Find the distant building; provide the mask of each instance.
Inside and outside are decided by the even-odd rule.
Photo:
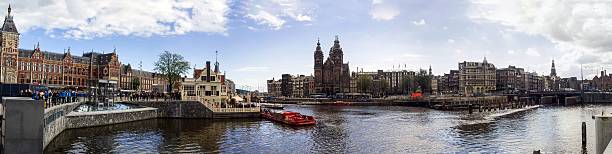
[[[334,44],[330,49],[329,53],[329,57],[324,61],[324,57],[323,52],[321,49],[320,42],[317,42],[316,49],[314,55],[314,74],[316,93],[322,93],[328,95],[335,95],[338,93],[345,93],[349,92],[350,88],[350,83],[349,64],[343,62],[343,51],[340,46],[338,37],[336,37]]]
[[[491,92],[496,90],[496,69],[494,64],[488,63],[486,58],[481,62],[467,62],[459,63],[459,89],[458,89],[460,93],[470,94],[477,93],[486,93]]]
[[[131,92],[156,92],[160,93],[167,92],[168,85],[167,81],[162,74],[134,69],[129,65],[122,65],[120,77],[119,86],[120,90]],[[136,79],[141,83],[136,87],[133,83]]]
[[[236,94],[236,89],[235,84],[232,80],[228,79],[225,80],[225,81],[228,95],[231,96],[237,95]]]
[[[545,76],[544,85],[545,88],[543,89],[546,91],[558,91],[560,88],[560,79],[562,79],[558,76],[557,76],[555,64],[553,58],[552,62],[550,75],[549,76]]]
[[[525,76],[525,72],[523,68],[518,68],[514,66],[509,66],[506,68],[501,68],[496,70],[496,88],[498,91],[502,91],[505,93],[511,93],[521,91],[525,91],[527,90],[525,86],[526,79]]]
[[[283,74],[281,80],[275,80],[274,78],[271,80],[267,80],[267,87],[269,96],[273,96],[280,97],[280,96],[287,97],[295,97],[299,98],[304,97],[309,97],[310,95],[315,93],[315,82],[313,76],[299,75],[294,76],[289,74]]]
[[[281,83],[281,96],[290,97],[292,96],[293,90],[293,77],[289,74],[282,74]]]
[[[450,70],[448,74],[445,73],[444,75],[438,78],[438,91],[442,94],[458,94],[459,92],[459,70]]]
[[[314,77],[311,76],[299,75],[292,78],[292,89],[291,96],[294,97],[309,97],[312,92],[313,94],[314,90],[315,89],[311,89],[314,87]]]
[[[267,87],[268,95],[271,96],[280,96],[282,95],[281,88],[281,81],[279,80],[275,80],[274,78],[271,80],[267,80]]]
[[[578,78],[576,77],[571,77],[567,78],[562,78],[560,81],[560,86],[562,89],[560,90],[567,91],[577,91],[581,90],[580,87],[580,81],[576,79]]]
[[[525,83],[524,81],[525,86],[524,86],[527,91],[530,92],[540,92],[544,90],[544,82],[545,78],[543,76],[539,76],[537,73],[533,72],[526,72],[524,76],[525,78]]]
[[[604,91],[608,91],[612,90],[612,74],[607,74],[607,72],[606,70],[602,70],[599,76],[596,75],[592,80],[592,84],[591,85],[593,89],[601,90]]]
[[[416,73],[413,71],[404,70],[400,70],[388,71],[379,70],[375,72],[353,72],[351,78],[351,93],[370,93],[375,95],[379,95],[385,93],[388,95],[398,95],[406,93],[406,89],[401,87],[405,79],[414,79]],[[358,88],[358,81],[360,77],[366,77],[372,79],[371,87],[368,90],[364,91]],[[386,86],[381,86],[381,84],[386,84]],[[380,88],[386,87],[386,89],[382,89]]]
[[[435,95],[438,94],[439,94],[438,83],[438,82],[440,78],[439,76],[432,76],[431,83],[431,94]]]

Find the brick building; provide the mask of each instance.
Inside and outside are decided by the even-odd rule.
[[[496,70],[496,89],[503,92],[508,93],[516,92],[520,91],[524,91],[526,90],[525,85],[525,72],[523,68],[518,68],[514,66],[509,66],[506,68],[501,68]]]
[[[126,65],[122,65],[119,86],[121,90],[133,91],[150,92],[157,92],[162,93],[167,91],[168,85],[166,80],[163,75],[158,73],[138,70],[139,69],[133,69],[130,64]],[[137,79],[140,83],[138,87],[134,87],[133,82]]]

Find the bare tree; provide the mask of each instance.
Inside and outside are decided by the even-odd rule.
[[[157,62],[155,62],[155,70],[159,72],[164,75],[163,77],[165,78],[169,85],[168,91],[171,92],[174,87],[175,82],[179,80],[180,80],[182,74],[185,74],[190,69],[189,64],[190,63],[185,60],[184,61],[184,57],[178,54],[172,53],[168,51],[163,51],[165,52],[160,55],[159,54],[159,58]]]

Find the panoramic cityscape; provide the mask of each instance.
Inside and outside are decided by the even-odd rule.
[[[0,4],[4,18],[0,33],[0,153],[597,153],[612,153],[612,72],[608,73],[612,48],[612,3],[592,0],[580,1],[549,0],[505,1],[462,0],[456,1],[392,0],[336,1],[268,0],[254,1],[203,0],[121,1],[8,0]]]

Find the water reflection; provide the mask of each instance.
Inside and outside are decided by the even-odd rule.
[[[499,117],[490,115],[500,115],[495,112],[468,114],[464,112],[447,112],[411,107],[376,107],[312,106],[288,105],[286,109],[316,116],[318,124],[314,126],[296,128],[260,119],[209,120],[193,119],[157,119],[107,126],[68,130],[61,134],[47,147],[46,152],[91,153],[259,153],[438,153],[461,152],[518,153],[530,153],[537,149],[545,153],[581,153],[581,121],[587,122],[589,141],[588,149],[592,149],[594,141],[593,122],[589,117],[601,110],[612,111],[612,105],[594,105],[566,107],[546,107]]]

